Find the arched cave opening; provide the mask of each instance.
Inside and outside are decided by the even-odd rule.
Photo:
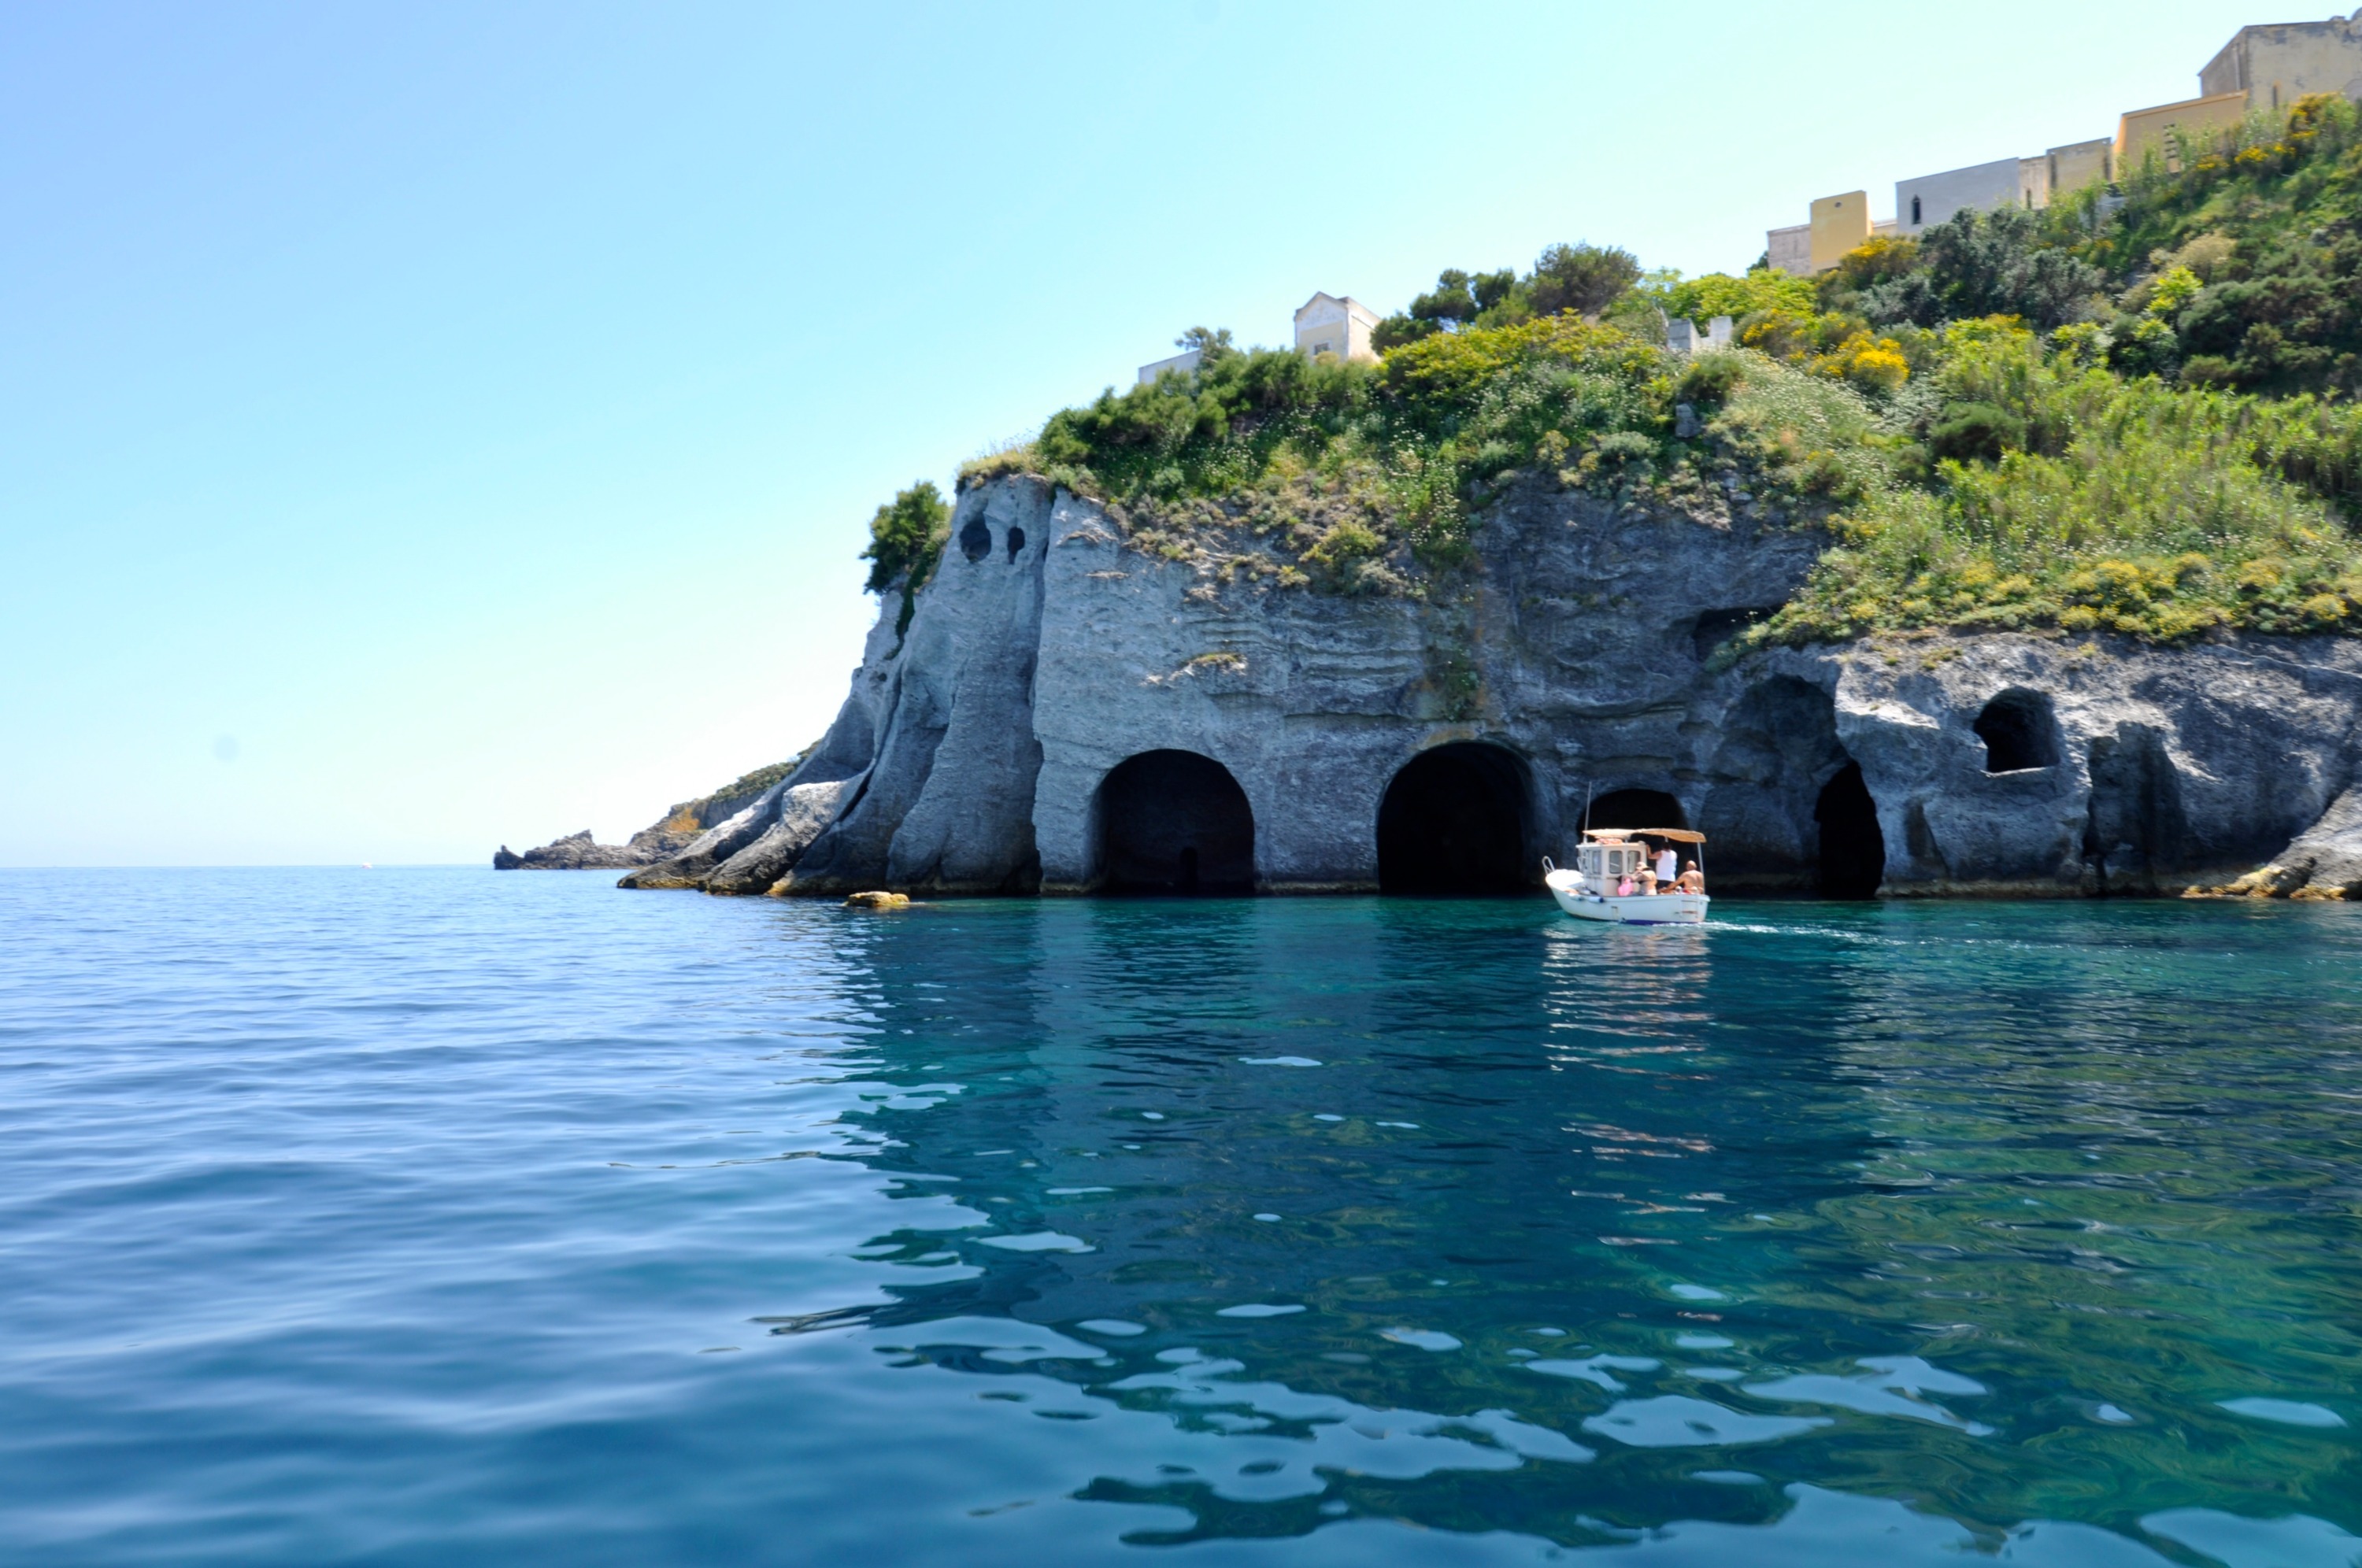
[[[1473,742],[1450,744],[1423,753],[1408,761],[1388,785],[1378,812],[1377,839],[1380,889],[1389,894],[1491,895],[1519,892],[1533,885],[1539,866],[1529,866],[1527,777],[1524,762],[1502,747]]]
[[[1581,826],[1585,829],[1686,828],[1689,824],[1677,799],[1665,791],[1639,789],[1624,789],[1608,792],[1591,801]]]
[[[1819,858],[1820,831],[1814,812],[1822,787],[1850,760],[1838,737],[1834,700],[1828,690],[1784,674],[1753,683],[1728,710],[1698,799],[1696,825],[1709,837],[1704,860],[1711,890],[1812,893],[1821,883]]]
[[[960,532],[959,542],[964,556],[971,562],[980,562],[991,552],[992,537],[990,527],[980,518],[972,518]]]
[[[1254,823],[1245,791],[1223,765],[1197,753],[1167,748],[1130,757],[1109,773],[1098,790],[1099,858],[1103,889],[1109,892],[1177,895],[1248,893],[1254,882]]]
[[[1817,889],[1822,898],[1860,900],[1874,897],[1883,875],[1885,850],[1875,803],[1857,762],[1848,761],[1821,790],[1814,812],[1819,841]]]
[[[2047,694],[2015,687],[1995,696],[1981,712],[1971,727],[1986,746],[1985,771],[1999,773],[2053,767],[2061,760],[2059,731],[2050,698]]]

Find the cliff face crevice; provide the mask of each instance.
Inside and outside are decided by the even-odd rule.
[[[890,593],[839,719],[793,775],[625,885],[826,895],[863,889],[972,893],[1227,886],[1236,864],[1268,891],[1367,889],[1507,863],[1535,880],[1542,856],[1568,859],[1585,812],[1672,814],[1707,834],[1707,873],[1718,888],[1901,894],[2233,891],[2332,897],[2362,884],[2362,793],[2355,789],[2362,643],[2344,637],[2228,637],[2175,647],[2046,634],[1928,635],[1760,653],[1718,668],[1716,650],[1793,594],[1827,540],[1742,508],[1700,514],[1653,509],[1543,484],[1509,486],[1485,516],[1472,565],[1418,597],[1345,598],[1276,588],[1134,549],[1102,508],[1029,477],[1009,477],[962,494],[944,556],[899,643]],[[1445,747],[1457,761],[1405,776],[1408,764]],[[1175,752],[1217,765],[1142,761]]]

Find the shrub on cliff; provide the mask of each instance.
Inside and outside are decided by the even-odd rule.
[[[1740,276],[1716,272],[1687,280],[1676,272],[1653,273],[1636,286],[1636,290],[1670,317],[1705,322],[1722,315],[1738,322],[1769,311],[1807,315],[1818,307],[1813,282],[1763,266]]]
[[[1439,333],[1513,326],[1563,313],[1594,317],[1618,300],[1642,276],[1638,259],[1624,248],[1584,244],[1550,246],[1540,255],[1532,271],[1521,277],[1513,269],[1474,273],[1450,268],[1439,274],[1436,288],[1415,298],[1405,311],[1382,321],[1374,331],[1373,345],[1382,355]]]
[[[947,542],[951,510],[932,480],[922,480],[897,494],[893,501],[878,508],[870,524],[871,542],[860,558],[872,563],[865,590],[880,594],[900,584],[903,594],[897,631],[906,630],[913,612],[916,595],[934,569]]]
[[[2128,287],[2112,325],[2111,359],[2129,370],[2177,375],[2185,382],[2273,392],[2334,391],[2350,397],[2362,392],[2362,110],[2334,94],[2302,98],[2282,116],[2252,116],[2224,149],[2208,151],[2180,175],[2148,168],[2127,180],[2124,209],[2082,248]],[[2179,272],[2193,285],[2160,299],[2156,282]]]
[[[1258,576],[1342,592],[1416,591],[1418,576],[1465,558],[1469,509],[1509,474],[1608,492],[1705,504],[1705,487],[1730,482],[1819,509],[1844,503],[1887,481],[1893,450],[1908,440],[1846,388],[1741,353],[1679,358],[1617,330],[1565,315],[1431,335],[1390,352],[1379,367],[1308,362],[1294,353],[1258,350],[1053,415],[1033,450],[1053,480],[1112,504],[1137,546],[1176,558],[1217,554]],[[1675,405],[1687,398],[1697,424],[1683,434]]]
[[[2094,184],[2037,214],[2014,208],[1959,214],[1912,240],[1872,239],[1814,282],[1822,313],[1864,317],[1889,332],[1993,315],[2009,315],[2045,331],[2087,323],[2086,357],[2129,375],[2155,375],[2186,384],[2279,392],[2362,393],[2362,111],[2339,94],[2304,97],[2280,114],[2254,114],[2221,144],[2194,149],[2187,168],[2175,172],[2155,159],[2125,173],[2117,191]]]
[[[1950,320],[2001,315],[2015,315],[2047,329],[2094,315],[2106,281],[2099,269],[2070,252],[2041,244],[2044,224],[2035,214],[2011,206],[1985,212],[1967,208],[1918,236],[1915,267],[1869,285],[1860,293],[1861,311],[1875,324],[1932,327]]]
[[[1979,324],[1955,345],[1937,381],[1943,398],[1932,432],[1939,453],[1930,485],[1878,491],[1835,524],[1839,539],[1791,604],[1740,640],[1745,648],[1924,626],[2058,627],[2072,633],[2104,629],[2169,642],[2217,625],[2290,633],[2362,626],[2362,547],[2349,524],[2362,510],[2362,411],[2303,397],[2281,401],[2170,387],[2152,378],[2126,381],[2016,330]]]

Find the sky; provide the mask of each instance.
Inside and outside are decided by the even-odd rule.
[[[2197,71],[2241,24],[2306,18],[2160,0],[2136,6],[1793,5],[1253,5],[1231,0],[817,7],[781,4],[107,4],[0,3],[0,866],[457,862],[591,827],[604,842],[817,737],[841,701],[875,607],[858,556],[877,504],[1130,378],[1193,324],[1275,344],[1315,289],[1396,310],[1445,267],[1526,266],[1553,241],[1611,243],[1688,273],[1744,269],[1813,196],[1865,187],[1883,217],[1896,179],[2112,134],[2120,111],[2195,94]]]

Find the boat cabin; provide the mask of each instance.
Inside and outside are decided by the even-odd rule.
[[[1587,887],[1604,895],[1610,894],[1626,876],[1637,876],[1654,859],[1655,848],[1645,840],[1657,839],[1680,844],[1703,845],[1705,835],[1686,830],[1670,829],[1602,830],[1585,830],[1577,852],[1577,870]]]
[[[1625,840],[1620,834],[1587,834],[1578,851],[1577,871],[1589,882],[1613,884],[1625,876],[1639,874],[1650,852],[1645,845]]]

